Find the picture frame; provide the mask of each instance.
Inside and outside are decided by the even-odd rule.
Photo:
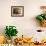
[[[11,6],[11,16],[14,17],[24,17],[24,6]]]

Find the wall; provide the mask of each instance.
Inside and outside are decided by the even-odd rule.
[[[23,34],[25,36],[31,36],[33,33],[33,35],[37,33],[36,30],[37,29],[42,29],[46,30],[45,28],[39,27],[38,23],[36,21],[35,17],[36,15],[41,13],[40,6],[45,5],[46,5],[46,0],[0,0],[0,34],[2,34],[3,33],[4,35],[4,30],[6,25],[15,25],[17,27],[18,31],[19,31],[18,36],[21,36]],[[20,6],[18,5],[23,6],[24,6],[24,17],[11,17],[11,6],[17,6],[15,5]],[[41,36],[40,35],[40,37],[41,37]]]

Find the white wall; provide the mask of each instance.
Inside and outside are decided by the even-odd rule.
[[[42,29],[38,24],[35,19],[36,15],[41,13],[40,8],[40,6],[45,5],[46,5],[46,0],[0,0],[0,32],[1,34],[4,33],[4,29],[6,25],[15,25],[17,28],[19,32],[18,34],[20,37],[23,33],[24,36],[31,36],[31,34],[35,34],[36,33],[36,29]],[[24,17],[11,17],[11,6],[24,6]],[[45,30],[46,30],[46,29],[42,28]]]

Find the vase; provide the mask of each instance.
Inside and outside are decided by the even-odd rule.
[[[7,39],[7,43],[10,44],[13,42],[9,39]]]
[[[12,44],[16,43],[13,41],[18,37],[16,36],[12,36],[11,41],[12,39]]]

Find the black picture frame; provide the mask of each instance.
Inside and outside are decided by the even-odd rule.
[[[11,6],[11,16],[14,17],[24,17],[24,6]]]

